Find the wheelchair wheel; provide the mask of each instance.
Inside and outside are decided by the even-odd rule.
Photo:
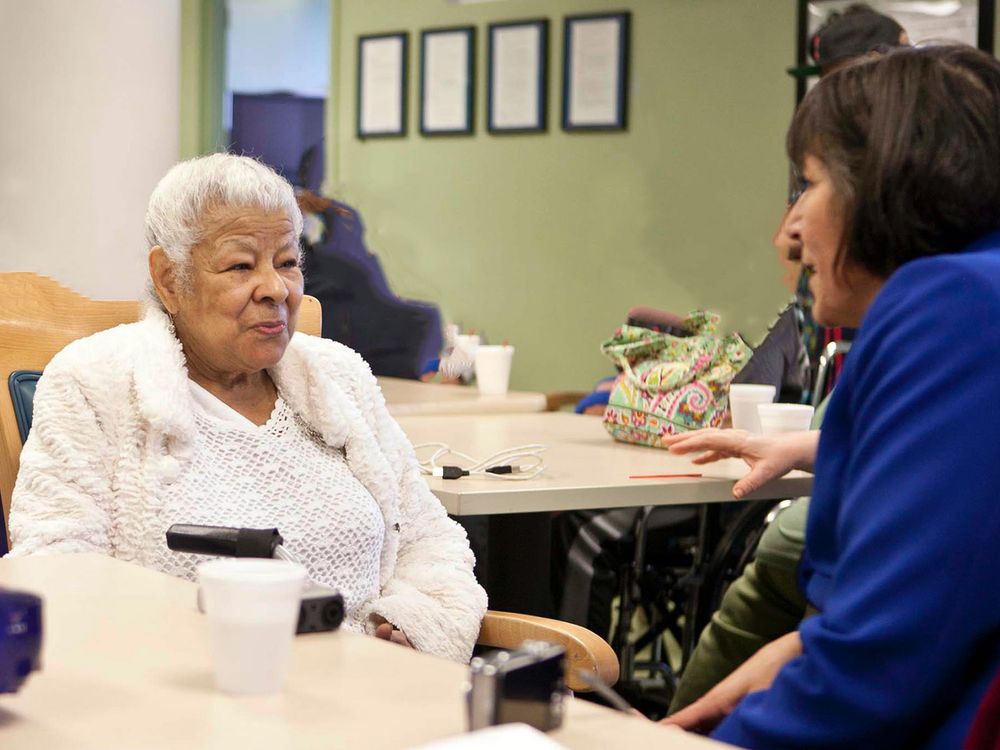
[[[759,501],[749,503],[727,527],[717,546],[705,575],[705,600],[708,612],[715,612],[719,607],[728,587],[741,575],[745,567],[753,558],[761,538],[768,524],[768,518],[771,513],[782,501]]]

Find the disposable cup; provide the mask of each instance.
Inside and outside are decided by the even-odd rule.
[[[758,404],[758,413],[762,434],[769,435],[791,432],[809,430],[814,411],[813,406],[798,404],[773,403],[769,404]]]
[[[513,346],[480,345],[477,350],[475,362],[475,372],[479,391],[481,395],[502,395],[507,394],[514,350]]]
[[[774,402],[776,391],[774,385],[742,384],[731,384],[729,390],[729,401],[733,428],[760,434],[761,428],[757,408],[758,404]]]
[[[220,690],[233,693],[277,693],[283,686],[307,571],[300,565],[278,559],[214,559],[198,566],[198,575],[209,625],[216,683]]]

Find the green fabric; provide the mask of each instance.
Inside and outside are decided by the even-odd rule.
[[[796,629],[803,618],[814,613],[798,588],[797,569],[804,547],[809,498],[803,497],[792,501],[769,524],[761,538],[755,557],[742,574],[727,590],[719,609],[703,632],[683,674],[670,707],[672,713],[694,702],[728,675],[760,648],[776,638]],[[818,406],[812,422],[813,429],[820,428],[829,397]]]
[[[755,558],[771,565],[791,566],[793,569],[797,568],[804,547],[805,533],[809,503],[809,497],[802,497],[790,502],[766,528],[759,543]]]
[[[763,646],[776,638],[797,628],[806,613],[806,602],[796,584],[796,566],[789,564],[771,564],[755,558],[747,567],[742,576],[729,587],[718,610],[702,634],[683,675],[670,707],[671,714],[697,700]]]

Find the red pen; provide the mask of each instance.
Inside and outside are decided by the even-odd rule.
[[[641,475],[630,475],[628,479],[656,479],[679,478],[702,478],[704,474],[696,473],[681,473],[677,474],[663,474]]]

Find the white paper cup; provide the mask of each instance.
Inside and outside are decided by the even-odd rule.
[[[475,370],[478,388],[481,395],[502,395],[507,394],[514,350],[513,346],[480,345],[477,350],[475,362]]]
[[[811,405],[776,403],[758,404],[757,408],[762,434],[771,435],[799,431],[805,431],[810,429],[814,409]]]
[[[773,385],[743,384],[731,384],[729,388],[729,401],[733,428],[760,434],[761,428],[757,408],[758,404],[767,404],[774,401],[776,390]]]
[[[284,682],[307,572],[302,565],[280,560],[259,559],[217,559],[198,565],[198,576],[209,624],[217,688],[234,693],[273,693],[280,690]]]

